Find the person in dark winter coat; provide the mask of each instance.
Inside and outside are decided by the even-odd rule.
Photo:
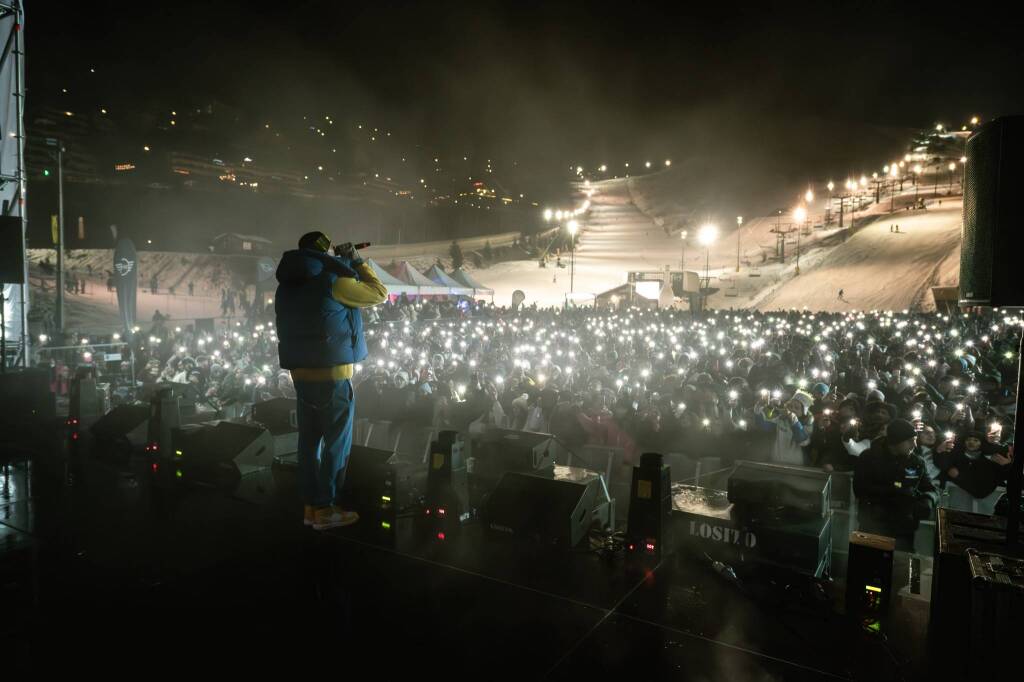
[[[942,473],[940,479],[952,482],[978,500],[987,497],[1000,485],[1005,483],[1011,461],[1008,455],[1008,448],[1004,445],[988,442],[983,434],[975,431],[954,446],[951,452],[935,456],[936,465]]]
[[[895,537],[898,549],[912,550],[914,533],[920,520],[931,517],[938,496],[929,476],[924,461],[914,453],[916,442],[915,427],[904,419],[895,419],[887,425],[885,435],[873,441],[870,448],[859,456],[855,468],[853,486],[860,508],[860,530]]]
[[[389,297],[387,289],[370,266],[362,260],[350,245],[345,252],[330,256],[331,239],[321,232],[309,232],[299,240],[299,249],[284,252],[276,270],[275,325],[279,338],[278,351],[280,367],[291,371],[297,399],[298,453],[298,479],[300,492],[306,505],[304,522],[317,530],[352,524],[359,515],[338,505],[337,495],[343,488],[352,439],[354,415],[354,393],[351,382],[356,364],[365,359],[368,352],[359,309],[380,304]]]

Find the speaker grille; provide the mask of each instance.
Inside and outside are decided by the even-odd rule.
[[[21,241],[22,229],[22,219],[18,216],[0,216],[0,283],[20,284],[25,282],[24,265],[24,252]]]
[[[996,305],[1024,305],[1024,296],[1013,264],[1019,245],[1018,228],[1011,224],[1014,216],[1010,203],[1020,190],[1020,165],[1024,157],[1020,150],[1024,117],[1016,116],[997,119],[984,125],[968,141],[964,193],[960,277],[960,301],[965,304]]]

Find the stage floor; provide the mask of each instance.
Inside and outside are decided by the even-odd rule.
[[[256,472],[224,485],[182,477],[139,452],[132,454],[95,446],[86,433],[75,443],[55,435],[55,443],[0,473],[0,650],[3,670],[85,670],[117,674],[219,672],[305,675],[322,670],[340,678],[391,679],[410,674],[474,672],[486,679],[577,679],[584,675],[712,680],[913,679],[924,674],[929,558],[898,554],[895,579],[898,589],[886,642],[857,633],[806,582],[787,587],[760,570],[738,570],[748,583],[743,592],[714,573],[704,561],[681,551],[644,570],[590,551],[558,552],[486,538],[478,521],[439,530],[418,513],[400,514],[384,529],[379,519],[365,518],[350,528],[318,532],[303,528],[293,471],[281,466]],[[833,558],[834,574],[842,576],[844,556],[840,546]],[[836,545],[850,528],[837,519]],[[831,594],[841,593],[841,579],[825,588]]]

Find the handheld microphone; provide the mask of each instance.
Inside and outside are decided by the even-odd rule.
[[[347,253],[351,250],[359,250],[371,246],[371,242],[363,242],[361,243],[346,243],[335,246],[334,251],[335,255],[338,256]]]

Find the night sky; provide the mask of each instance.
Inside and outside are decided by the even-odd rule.
[[[26,24],[29,105],[45,103],[67,86],[71,97],[100,98],[114,106],[144,111],[215,99],[264,117],[295,117],[320,111],[339,117],[362,117],[394,128],[444,154],[484,153],[547,169],[574,164],[616,164],[628,159],[718,155],[740,162],[784,159],[789,173],[842,173],[881,158],[911,128],[961,124],[970,116],[1021,112],[1023,95],[1017,80],[1023,64],[1020,38],[1011,39],[1011,23],[977,2],[952,6],[894,3],[831,4],[759,3],[753,7],[712,2],[697,9],[641,3],[494,3],[302,2],[29,3]]]

